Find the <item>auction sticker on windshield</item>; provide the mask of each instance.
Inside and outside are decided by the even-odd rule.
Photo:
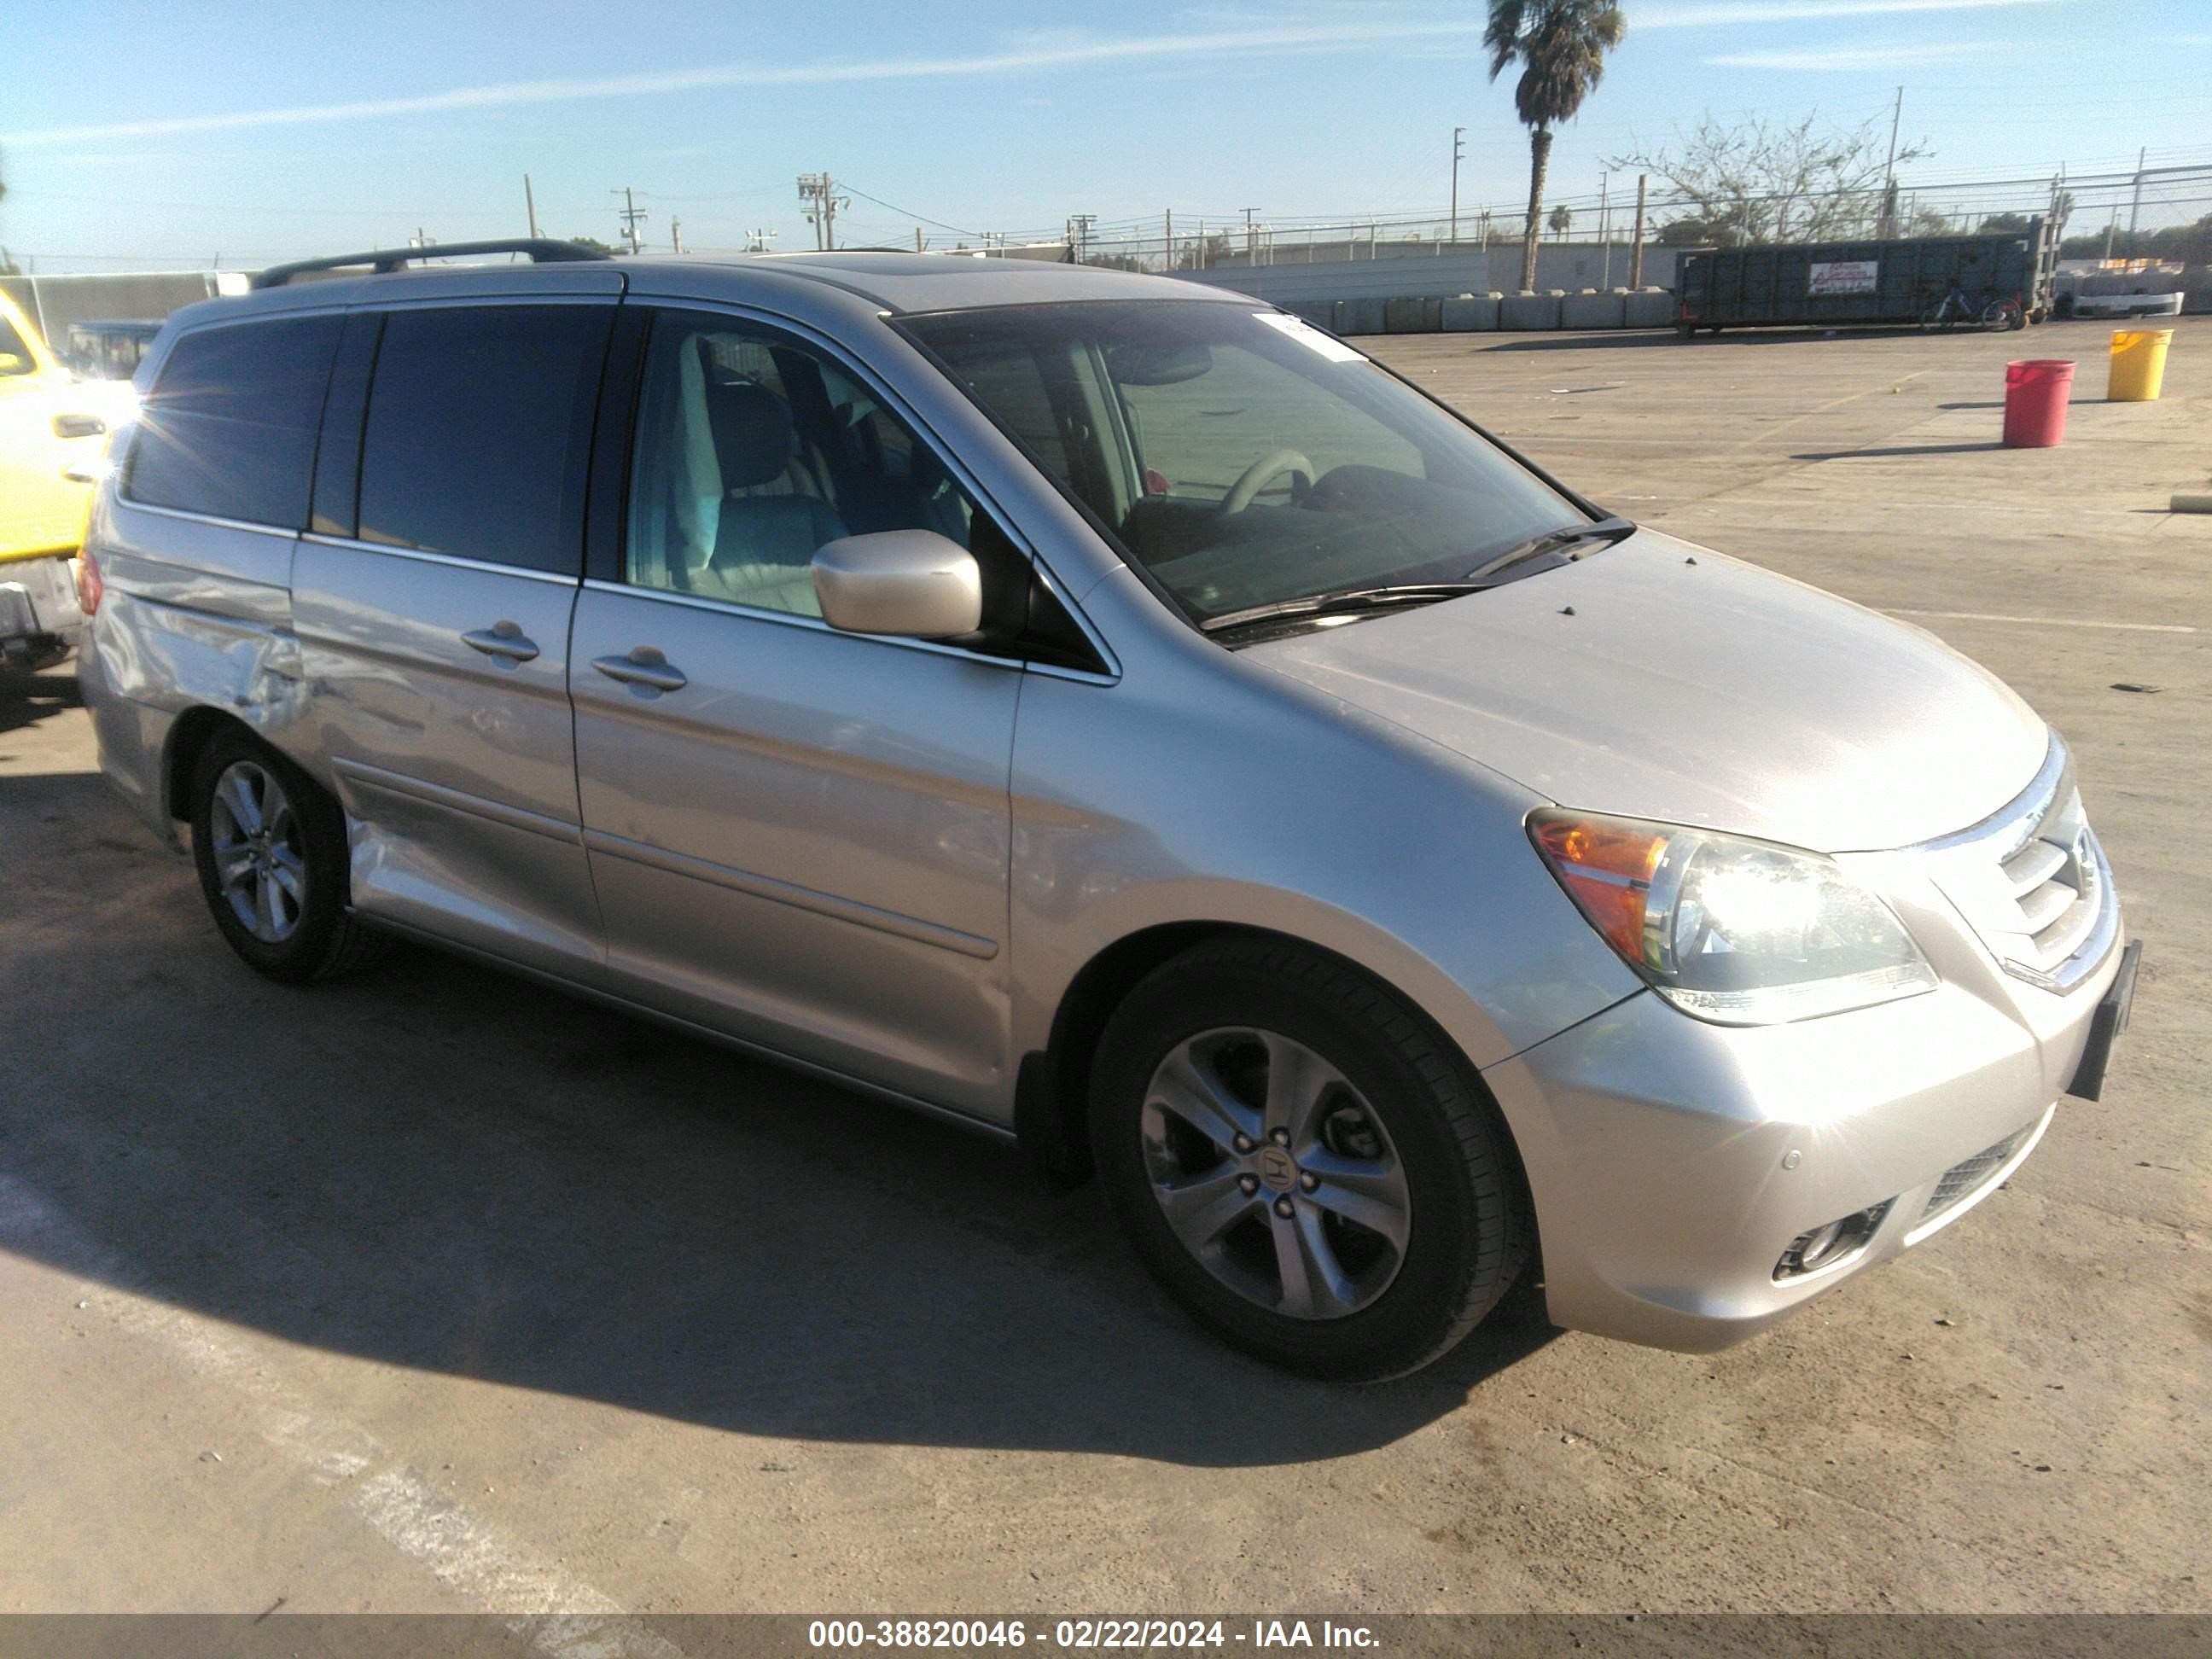
[[[1315,328],[1296,316],[1277,312],[1254,313],[1258,320],[1306,346],[1329,361],[1362,362],[1369,361],[1363,354]]]

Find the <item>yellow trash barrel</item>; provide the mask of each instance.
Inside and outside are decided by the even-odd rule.
[[[2110,401],[2155,401],[2160,394],[2164,368],[2173,331],[2170,329],[2114,331],[2112,340],[2107,397]]]

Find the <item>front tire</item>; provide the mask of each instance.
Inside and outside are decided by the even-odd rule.
[[[203,893],[216,926],[231,948],[254,969],[280,982],[301,984],[349,969],[366,958],[380,942],[349,914],[349,857],[343,810],[297,767],[242,728],[231,727],[211,737],[197,758],[190,793],[193,854]]]
[[[1456,1345],[1506,1294],[1526,1257],[1529,1228],[1509,1133],[1472,1072],[1406,1003],[1347,965],[1290,941],[1233,940],[1199,946],[1161,967],[1133,990],[1107,1025],[1092,1078],[1091,1125],[1096,1157],[1112,1201],[1146,1266],[1198,1321],[1234,1346],[1285,1369],[1340,1382],[1375,1382],[1416,1370]]]

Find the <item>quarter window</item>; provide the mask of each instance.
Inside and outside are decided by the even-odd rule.
[[[125,494],[138,503],[289,529],[305,526],[318,424],[342,319],[334,314],[274,319],[199,331],[183,336],[168,356],[141,412]]]
[[[8,319],[0,315],[0,375],[29,374],[34,371],[35,364],[27,347]]]
[[[606,306],[544,305],[399,310],[387,318],[372,384],[364,431],[359,499],[359,539],[565,574],[580,572],[582,493],[591,424],[611,313]]]

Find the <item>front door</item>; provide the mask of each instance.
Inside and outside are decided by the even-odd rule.
[[[584,835],[606,931],[610,978],[637,997],[728,1033],[869,1081],[981,1113],[1006,1095],[1009,770],[1021,665],[961,649],[840,634],[821,621],[808,568],[815,548],[844,534],[904,526],[941,529],[992,558],[1026,566],[911,431],[830,356],[789,335],[726,315],[668,310],[655,316],[644,352],[619,580],[587,582],[576,606],[570,669]]]

